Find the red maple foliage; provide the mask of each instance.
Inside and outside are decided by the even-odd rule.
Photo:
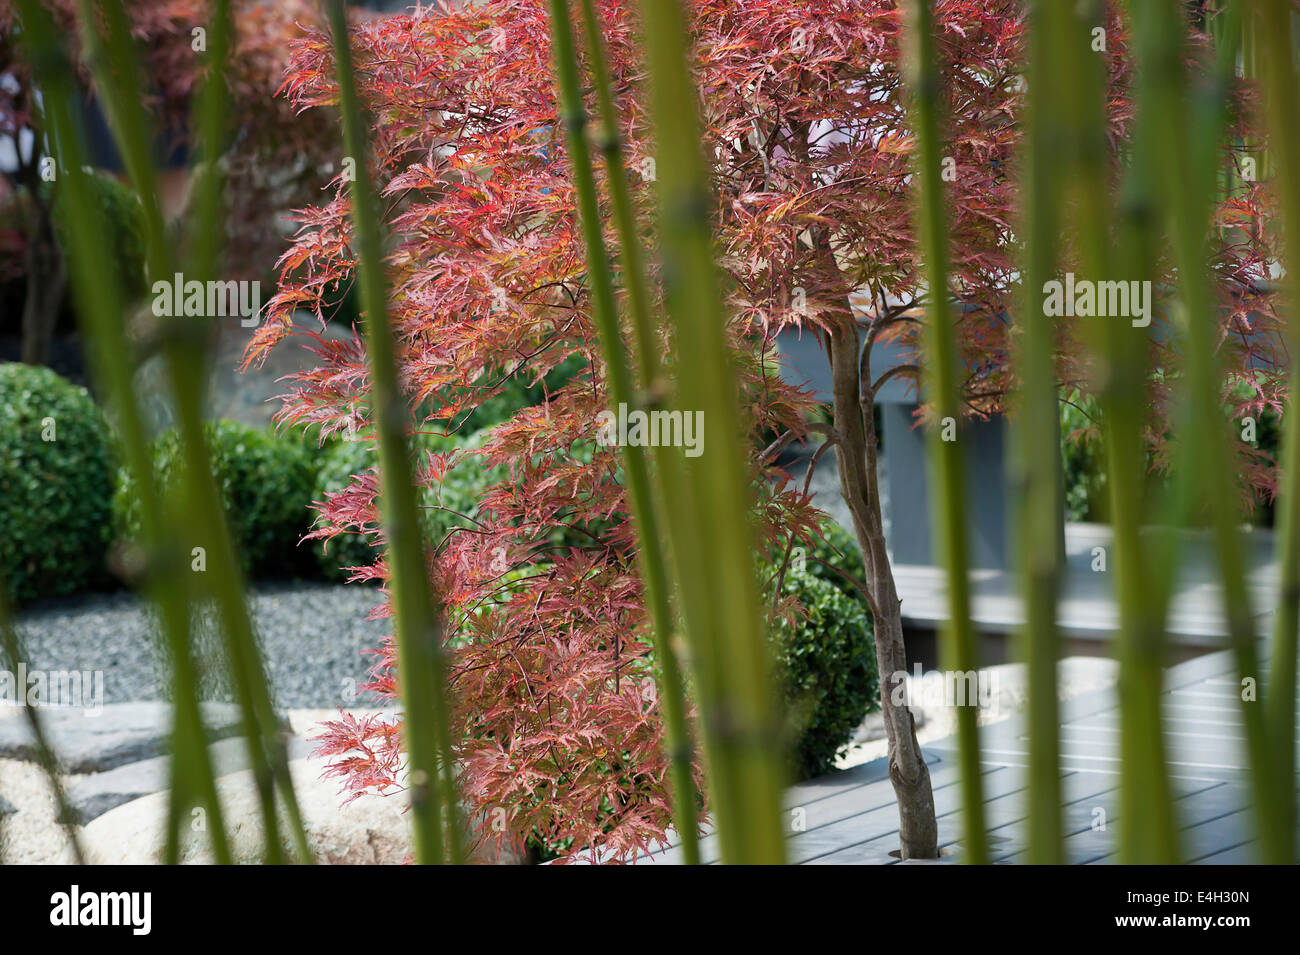
[[[534,382],[574,354],[586,359],[586,373],[494,430],[471,461],[432,455],[421,462],[420,481],[436,489],[446,467],[501,466],[509,476],[489,492],[473,529],[441,541],[430,568],[446,602],[463,790],[485,839],[517,842],[527,837],[620,858],[660,837],[670,822],[664,751],[626,501],[613,449],[594,447],[596,416],[607,404],[552,73],[546,0],[488,0],[465,9],[433,8],[359,24],[354,34],[359,90],[373,117],[371,166],[379,180],[393,241],[388,261],[405,388],[422,429],[445,433],[513,376]],[[772,343],[776,331],[795,326],[819,335],[847,320],[875,339],[916,347],[916,313],[925,304],[914,231],[909,129],[900,64],[901,14],[889,0],[693,0],[688,4],[697,59],[696,76],[717,197],[716,227],[744,404],[751,421],[756,523],[764,543],[810,535],[815,512],[765,456],[763,434],[805,435],[809,397],[780,380]],[[950,186],[953,293],[963,304],[960,328],[972,414],[997,412],[1010,382],[1008,309],[1014,282],[1015,146],[1024,23],[1013,0],[950,0],[937,5],[948,145],[958,174]],[[300,234],[281,260],[282,284],[245,358],[253,364],[290,334],[299,308],[326,320],[327,301],[354,273],[345,184],[340,177],[330,201],[302,211]],[[363,343],[352,341],[316,342],[319,367],[298,376],[280,414],[284,422],[318,427],[322,435],[369,427]],[[645,110],[637,26],[628,0],[600,0],[636,200],[650,222],[654,150]],[[342,719],[328,725],[323,748],[352,793],[401,786],[400,721]],[[1274,321],[1256,291],[1265,260],[1254,233],[1222,253],[1226,335],[1241,323]],[[311,29],[295,43],[286,94],[304,111],[336,100],[329,37]],[[376,528],[375,477],[367,473],[324,503],[325,535]],[[1116,21],[1107,56],[1113,87],[1111,124],[1118,169],[1131,114],[1122,24]],[[1264,199],[1254,190],[1224,208],[1235,223],[1259,222]],[[385,645],[375,669],[375,690],[395,694],[394,652]],[[1067,331],[1061,371],[1068,382],[1084,380],[1087,371]],[[586,540],[556,548],[559,528]],[[386,580],[383,561],[356,577]],[[1248,360],[1232,365],[1244,379]]]

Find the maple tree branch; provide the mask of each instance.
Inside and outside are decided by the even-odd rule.
[[[873,344],[882,332],[888,328],[901,323],[921,324],[921,318],[907,313],[916,307],[914,302],[904,306],[892,306],[889,311],[895,313],[884,319],[878,319],[871,322],[868,334],[868,340]]]
[[[779,601],[783,588],[792,550],[796,539],[793,529],[790,535],[776,579],[776,584],[773,594],[773,611]],[[802,495],[807,498],[814,473],[818,463],[825,451],[839,443],[837,439],[830,438],[818,447],[807,467]]]
[[[871,386],[871,390],[873,394],[879,393],[880,390],[887,381],[894,377],[905,374],[920,375],[920,368],[918,365],[909,363],[897,365],[887,370],[879,376]]]

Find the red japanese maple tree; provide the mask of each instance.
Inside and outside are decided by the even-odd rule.
[[[393,240],[389,260],[405,385],[422,430],[453,431],[466,413],[516,375],[535,382],[571,355],[585,357],[587,372],[492,431],[474,460],[429,454],[419,478],[435,489],[447,467],[502,466],[510,476],[490,490],[472,529],[440,540],[430,569],[446,601],[463,789],[485,837],[516,842],[529,836],[621,857],[662,836],[670,821],[665,758],[626,502],[613,449],[594,446],[597,416],[607,405],[550,59],[546,0],[492,0],[464,9],[433,8],[358,25],[355,35],[359,89],[373,116],[372,141]],[[809,537],[815,512],[772,462],[774,446],[808,436],[809,395],[782,382],[772,342],[777,331],[797,326],[825,341],[835,380],[829,435],[869,578],[861,582],[874,614],[881,676],[906,670],[900,617],[876,491],[871,346],[890,339],[916,349],[917,318],[925,303],[914,232],[908,120],[900,64],[901,14],[888,0],[693,0],[688,5],[697,55],[696,78],[715,184],[719,265],[725,270],[737,369],[750,422],[756,523],[765,544]],[[963,303],[960,331],[971,413],[995,413],[1010,382],[1007,311],[1014,289],[1014,168],[1023,21],[1014,0],[952,0],[937,6],[952,177],[949,196],[955,296]],[[282,287],[246,357],[253,363],[291,333],[293,312],[307,308],[325,320],[325,301],[354,272],[345,184],[340,178],[331,201],[302,211],[302,232],[282,260]],[[360,340],[318,343],[319,367],[298,377],[280,417],[330,433],[368,428],[367,373]],[[637,200],[649,222],[654,169],[635,19],[627,0],[601,0],[602,15]],[[330,725],[323,746],[349,791],[401,785],[400,721],[342,719]],[[929,781],[907,708],[893,706],[887,682],[882,699],[908,854],[934,854],[934,817]],[[1263,275],[1263,254],[1247,243],[1225,249],[1225,334],[1241,323],[1273,320],[1253,289]],[[295,45],[287,93],[301,110],[335,102],[329,37],[310,30]],[[325,536],[377,528],[375,475],[367,473],[324,503]],[[1113,84],[1113,140],[1122,145],[1128,122],[1123,32],[1118,21],[1107,53]],[[1066,328],[1061,374],[1069,382],[1087,374]],[[394,694],[394,653],[382,648],[373,686]],[[1227,210],[1239,223],[1260,212],[1253,192]],[[383,561],[356,576],[385,580]],[[916,363],[889,373],[916,377]],[[1256,386],[1255,402],[1277,399]]]

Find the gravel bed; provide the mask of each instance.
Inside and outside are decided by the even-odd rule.
[[[354,687],[366,682],[373,659],[363,651],[376,647],[390,630],[389,621],[366,619],[381,597],[375,588],[359,584],[342,585],[317,582],[260,583],[250,591],[250,608],[278,708],[368,707],[376,704],[369,694],[358,693]],[[104,703],[165,699],[167,663],[158,638],[153,610],[129,592],[116,592],[45,601],[25,609],[17,620],[28,670],[104,671]],[[196,623],[197,642],[211,672],[221,671],[210,611],[199,611]],[[215,677],[207,681],[204,698],[220,700],[233,698],[222,678]]]
[[[250,590],[250,607],[278,708],[370,708],[384,705],[368,694],[358,693],[355,686],[366,682],[373,658],[363,652],[376,647],[390,630],[389,621],[366,619],[380,598],[377,589],[363,584],[289,581],[259,583]],[[167,699],[167,662],[158,640],[153,610],[128,591],[84,594],[37,603],[22,610],[17,620],[28,670],[103,671],[105,703]],[[825,454],[810,485],[818,504],[845,527],[852,527],[839,492],[834,455]],[[197,644],[211,674],[223,671],[210,610],[196,613]],[[225,680],[215,676],[205,683],[204,699],[233,700]],[[801,485],[807,461],[795,461],[787,466]]]

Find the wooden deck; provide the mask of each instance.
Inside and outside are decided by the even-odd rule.
[[[1194,863],[1237,864],[1256,862],[1237,681],[1230,653],[1216,652],[1168,669],[1164,711],[1169,770],[1177,796],[1176,809],[1185,860]],[[792,787],[787,794],[790,862],[802,864],[893,864],[899,822],[884,760],[878,760]],[[1115,863],[1116,823],[1119,819],[1119,713],[1115,691],[1107,689],[1062,703],[1061,747],[1067,858],[1074,864]],[[1028,749],[1023,716],[982,727],[986,823],[995,863],[1026,862],[1026,769]],[[930,767],[942,847],[959,861],[959,796],[955,741],[946,740],[923,747]],[[640,859],[638,863],[679,863],[678,851],[671,847]],[[707,836],[700,845],[704,862],[717,861],[716,838]],[[1093,824],[1104,817],[1104,830]]]
[[[1118,608],[1114,599],[1112,536],[1109,526],[1068,522],[1065,527],[1066,564],[1062,597],[1058,605],[1058,623],[1063,637],[1109,642],[1118,627]],[[1225,628],[1212,541],[1204,533],[1182,532],[1181,560],[1166,626],[1171,643],[1194,652],[1222,646]],[[971,571],[972,619],[982,633],[1011,633],[1024,622],[1018,579],[1014,572],[995,570]],[[946,573],[938,567],[903,565],[893,567],[905,625],[932,627],[947,618],[948,604]],[[1276,600],[1277,568],[1271,530],[1255,529],[1242,538],[1250,570],[1247,580],[1255,608],[1272,607]],[[1105,551],[1106,570],[1094,570],[1095,548]],[[1257,613],[1262,633],[1268,629],[1267,613]]]

